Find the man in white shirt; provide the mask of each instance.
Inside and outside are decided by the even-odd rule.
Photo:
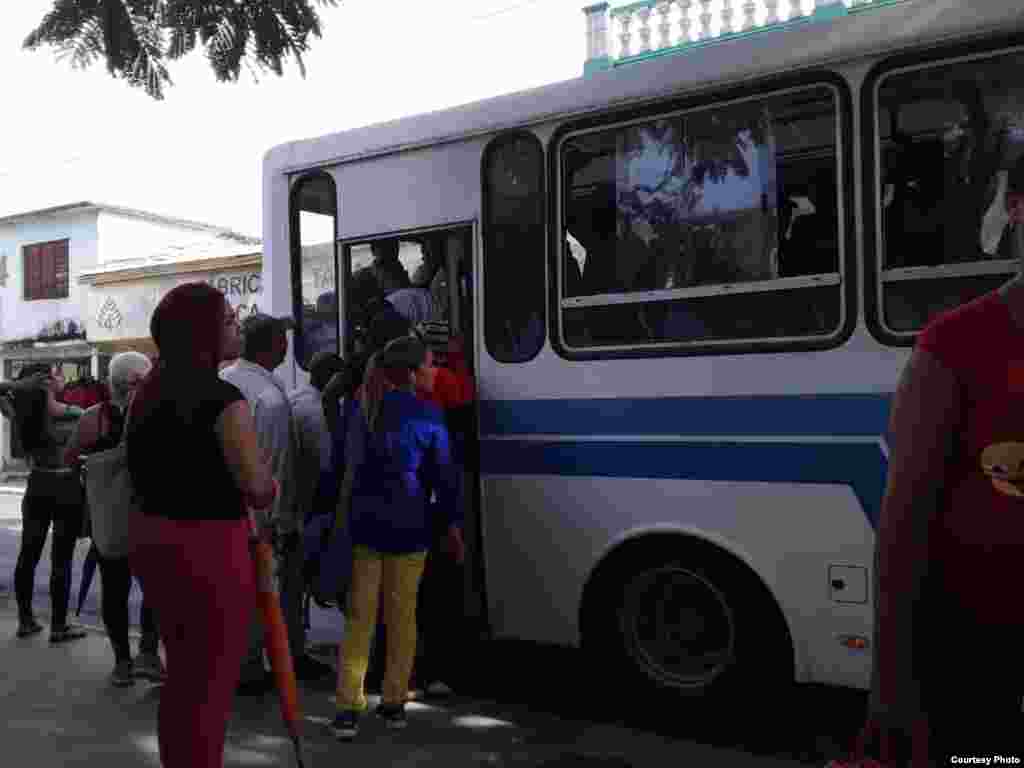
[[[242,326],[243,345],[241,358],[220,372],[221,378],[238,387],[251,407],[260,446],[270,458],[274,476],[278,479],[280,493],[269,510],[256,514],[257,525],[269,531],[273,538],[278,557],[277,565],[283,610],[291,642],[302,636],[301,575],[297,599],[290,575],[295,554],[289,552],[288,544],[293,544],[301,561],[301,548],[297,547],[302,520],[296,517],[294,456],[296,439],[289,399],[284,385],[272,372],[284,362],[288,347],[287,331],[295,327],[291,318],[275,318],[257,312],[247,317]],[[263,626],[254,614],[250,637],[250,648],[241,670],[239,693],[248,695],[268,692],[273,686],[273,681],[265,666],[263,658]],[[297,647],[292,654],[304,653],[304,647]]]
[[[294,466],[296,517],[304,522],[312,513],[324,510],[312,510],[321,473],[331,469],[331,438],[323,405],[322,392],[333,376],[345,370],[344,361],[332,352],[320,352],[314,355],[309,365],[310,382],[292,391],[289,396],[296,435],[296,445]],[[297,678],[305,680],[314,680],[335,673],[332,667],[295,650],[305,648],[305,626],[301,612],[302,598],[304,591],[303,569],[304,561],[301,545],[296,547],[297,556],[289,559],[287,565],[290,570],[286,577],[282,573],[282,599],[292,607],[296,604],[300,607],[294,626],[289,622],[290,639]],[[289,598],[284,597],[284,582],[289,584]]]

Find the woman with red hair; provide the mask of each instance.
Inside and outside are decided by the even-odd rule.
[[[260,453],[250,411],[240,390],[218,377],[218,363],[239,355],[240,337],[236,316],[220,292],[205,283],[188,283],[171,290],[158,305],[150,322],[151,335],[159,349],[159,362],[141,385],[127,416],[127,462],[143,513],[133,520],[131,565],[157,615],[167,657],[167,681],[161,696],[158,727],[161,762],[167,768],[221,768],[228,717],[246,646],[249,621],[255,606],[254,570],[249,547],[247,508],[264,509],[271,504],[278,490],[268,463]]]

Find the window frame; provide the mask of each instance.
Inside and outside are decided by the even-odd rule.
[[[21,245],[22,253],[23,284],[22,297],[23,301],[41,301],[64,300],[70,298],[70,238],[66,237],[53,240],[30,243]],[[63,291],[62,295],[42,295],[30,296],[31,281],[30,276],[30,258],[34,250],[56,245],[64,246],[65,268],[63,282],[58,286],[56,260],[54,264],[53,283],[55,290],[55,294],[59,293],[62,285]],[[39,285],[40,289],[45,284],[45,280],[41,279]]]
[[[341,320],[341,297],[342,287],[339,282],[338,265],[338,226],[340,215],[340,201],[337,182],[332,174],[323,168],[295,175],[291,178],[288,199],[289,243],[289,256],[291,267],[292,289],[292,314],[295,324],[293,335],[292,354],[299,369],[309,372],[302,360],[306,357],[304,329],[302,321],[304,308],[303,304],[300,213],[297,203],[298,194],[303,184],[316,179],[326,178],[330,183],[333,190],[334,210],[334,222],[332,244],[332,266],[339,310],[335,319],[338,343],[335,353],[340,355],[345,348],[344,329]]]
[[[848,81],[834,71],[816,69],[798,75],[764,79],[752,84],[672,98],[636,107],[609,110],[597,115],[566,122],[554,132],[548,144],[549,202],[549,313],[552,325],[550,339],[553,348],[560,357],[571,360],[752,354],[786,351],[819,351],[839,347],[852,336],[857,322],[857,277],[853,181],[853,101]],[[619,300],[614,303],[649,303],[653,301],[702,296],[727,295],[756,291],[769,282],[776,287],[781,280],[788,284],[778,288],[814,287],[830,284],[819,280],[825,276],[844,285],[840,291],[840,324],[829,336],[655,343],[650,344],[578,348],[569,347],[564,340],[565,325],[561,309],[577,306],[571,302],[596,298],[591,296],[562,298],[561,240],[563,229],[563,182],[561,168],[563,143],[572,136],[646,122],[806,90],[821,86],[829,87],[835,95],[836,121],[836,150],[839,261],[839,272],[764,281],[661,290],[642,294],[645,298],[635,300]],[[611,301],[594,301],[593,305],[612,305]],[[629,298],[641,294],[621,294]]]
[[[480,305],[481,311],[479,336],[488,355],[496,362],[502,365],[523,365],[536,359],[541,353],[551,336],[549,324],[550,313],[548,296],[552,285],[548,272],[550,219],[549,214],[550,187],[546,171],[549,149],[534,132],[521,128],[502,131],[489,139],[482,152],[480,167],[481,171],[480,264],[483,270],[480,279]],[[542,254],[542,270],[544,282],[541,306],[541,323],[542,335],[541,342],[535,352],[524,360],[510,361],[502,360],[493,353],[487,334],[487,251],[489,219],[491,205],[487,173],[489,159],[495,151],[506,143],[517,140],[525,140],[534,144],[540,153],[541,221],[541,240],[546,253]]]
[[[353,246],[368,244],[377,241],[394,239],[407,240],[426,234],[456,230],[468,230],[470,245],[472,249],[477,249],[478,223],[476,219],[459,220],[421,227],[368,234],[350,237],[338,238],[335,245],[336,259],[336,268],[340,268],[341,278],[339,285],[339,321],[343,332],[348,323],[348,283],[352,274],[351,259]],[[355,353],[351,346],[356,339],[350,339],[346,335],[339,335],[340,354],[347,359]],[[475,255],[471,253],[468,257],[472,260]]]
[[[981,277],[1019,272],[1017,260],[994,259],[926,267],[907,267],[884,271],[882,261],[884,255],[881,207],[883,192],[881,185],[881,154],[879,150],[878,105],[878,91],[887,78],[896,75],[966,62],[995,58],[1005,54],[1024,53],[1024,34],[1016,33],[991,37],[982,41],[973,41],[892,56],[877,63],[868,72],[861,87],[860,102],[864,260],[863,266],[865,323],[872,336],[881,344],[892,347],[912,347],[920,330],[905,332],[894,331],[885,326],[883,284],[887,272],[890,282],[966,277]]]

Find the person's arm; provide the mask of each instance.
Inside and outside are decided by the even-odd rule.
[[[82,417],[76,424],[64,452],[63,466],[73,467],[78,461],[82,453],[86,452],[94,446],[101,436],[102,403],[86,410]]]
[[[365,445],[368,434],[368,428],[364,417],[358,406],[350,414],[347,420],[347,432],[345,441],[344,460],[344,469],[335,517],[335,529],[344,529],[348,526],[350,515],[352,491],[354,487],[355,475],[359,467],[363,464],[365,457]]]
[[[248,506],[257,510],[263,510],[271,506],[278,493],[269,462],[259,444],[249,405],[242,399],[230,404],[218,417],[216,428],[228,467]]]
[[[475,386],[472,378],[446,368],[436,368],[433,377],[431,400],[445,409],[457,408],[473,402],[475,398]]]
[[[50,376],[44,373],[38,373],[21,380],[5,381],[0,382],[0,393],[4,393],[28,390],[43,387],[47,382]]]
[[[458,469],[452,461],[448,432],[444,424],[438,424],[432,432],[429,449],[428,462],[432,476],[432,485],[437,494],[437,505],[435,509],[443,510],[448,528],[447,548],[457,562],[463,562],[465,554],[464,542],[462,537],[463,511],[462,495],[460,491]]]
[[[945,477],[955,443],[960,416],[960,385],[954,373],[928,351],[916,348],[905,370],[893,400],[890,417],[888,479],[876,538],[874,665],[869,714],[878,724],[908,732],[923,715],[920,685],[912,665],[913,652],[921,640],[915,636],[915,606],[921,595],[931,553],[929,542],[929,526],[942,501]]]
[[[49,414],[52,418],[59,419],[80,418],[85,411],[78,406],[66,404],[58,401],[55,394],[51,391],[47,391],[47,406]]]
[[[323,390],[321,401],[329,432],[333,435],[337,428],[340,417],[339,409],[344,395],[345,373],[335,373]]]
[[[0,392],[0,412],[4,417],[13,422],[16,422],[17,418],[17,412],[14,404],[8,394],[9,390],[4,392]]]

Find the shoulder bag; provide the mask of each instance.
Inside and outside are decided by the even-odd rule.
[[[125,417],[121,439],[114,448],[88,455],[84,458],[86,495],[92,528],[92,537],[101,555],[107,558],[119,558],[127,556],[130,552],[129,539],[130,518],[139,512],[138,500],[128,471],[127,458],[127,437],[130,415],[130,405]]]

